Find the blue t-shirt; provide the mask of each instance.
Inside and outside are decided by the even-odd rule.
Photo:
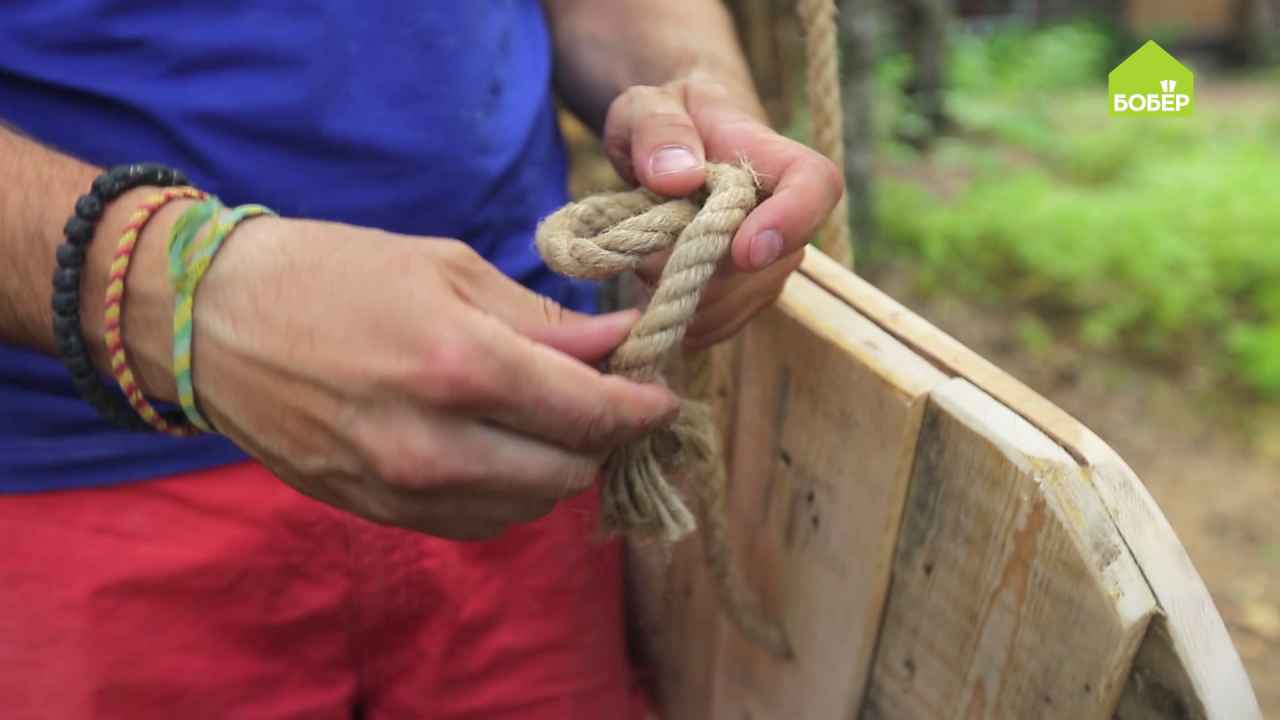
[[[0,21],[0,119],[52,146],[97,165],[153,160],[186,170],[196,184],[230,204],[261,202],[285,215],[334,220],[404,233],[462,238],[511,277],[573,308],[589,309],[592,287],[555,276],[538,260],[531,238],[536,222],[565,201],[565,162],[550,89],[551,44],[538,0],[468,0],[464,2],[241,0],[213,3],[124,0],[46,0],[8,4]],[[185,440],[114,430],[79,400],[57,360],[0,344],[0,493],[104,485],[243,460],[241,452],[219,436]]]

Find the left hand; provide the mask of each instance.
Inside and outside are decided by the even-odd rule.
[[[728,87],[697,74],[660,86],[634,86],[617,97],[610,106],[604,126],[604,147],[617,172],[626,180],[667,196],[686,196],[704,185],[706,161],[735,162],[745,158],[759,178],[762,188],[770,194],[745,220],[735,235],[729,256],[704,292],[698,314],[687,331],[686,344],[693,348],[705,347],[732,336],[743,324],[778,297],[789,274],[801,264],[803,247],[832,210],[843,192],[843,175],[833,162],[806,146],[777,133],[766,124],[755,98],[734,93]],[[645,282],[655,283],[666,260],[665,254],[644,264],[639,271]]]

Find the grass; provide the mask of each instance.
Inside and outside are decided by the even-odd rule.
[[[1196,115],[1191,118],[1117,119],[1107,114],[1106,71],[1123,57],[1115,38],[1090,26],[1070,25],[1037,32],[1006,31],[989,38],[960,37],[952,54],[949,104],[960,129],[923,156],[892,141],[891,129],[910,128],[914,120],[894,89],[906,70],[901,60],[892,58],[881,66],[880,119],[887,170],[876,186],[880,252],[910,257],[924,286],[1034,309],[1045,323],[1018,330],[1030,343],[1044,345],[1048,327],[1093,347],[1137,352],[1155,359],[1206,364],[1226,380],[1270,398],[1280,396],[1280,103],[1214,104],[1205,88],[1228,79],[1199,75]],[[923,165],[964,181],[946,191],[903,170]]]

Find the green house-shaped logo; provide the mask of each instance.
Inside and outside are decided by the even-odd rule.
[[[1111,115],[1157,115],[1188,116],[1192,113],[1194,102],[1194,74],[1154,41],[1149,41],[1112,70],[1108,77]]]

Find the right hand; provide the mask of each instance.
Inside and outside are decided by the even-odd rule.
[[[603,374],[591,367],[622,341],[636,317],[635,311],[597,317],[575,314],[509,280],[460,241],[397,235],[333,223],[259,217],[238,227],[214,262],[196,297],[193,365],[197,397],[204,415],[223,433],[301,492],[369,519],[456,539],[482,538],[549,513],[558,500],[590,487],[609,451],[671,419],[679,404],[669,390]],[[173,394],[168,347],[171,332],[153,332],[129,343],[146,390],[163,397]],[[127,333],[153,329],[168,316],[153,303],[142,320],[126,319]],[[164,238],[143,238],[153,256]]]

